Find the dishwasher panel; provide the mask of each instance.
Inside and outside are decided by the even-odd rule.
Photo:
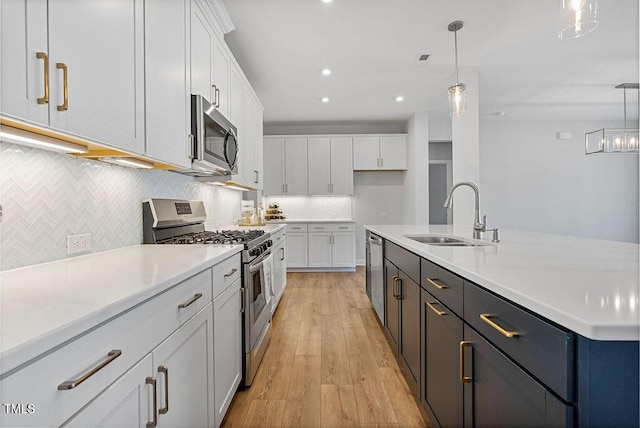
[[[383,255],[383,240],[378,236],[374,234],[368,234],[367,243],[369,247],[369,255],[370,259],[367,268],[369,274],[367,281],[370,282],[370,299],[381,323],[384,323],[384,278]]]

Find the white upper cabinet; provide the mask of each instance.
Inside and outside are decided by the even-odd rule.
[[[2,113],[50,127],[135,153],[144,153],[145,136],[144,115],[144,0],[125,0],[74,2],[61,0],[35,1],[2,0]]]
[[[264,164],[269,166],[265,171],[264,186],[264,195],[271,195],[284,194],[291,195],[307,195],[307,139],[298,137],[276,138],[269,137],[264,139]]]
[[[254,106],[254,114],[253,118],[254,122],[253,156],[253,176],[252,174],[253,181],[251,187],[261,190],[263,189],[263,183],[264,179],[263,172],[263,158],[264,154],[263,143],[263,110],[257,102]]]
[[[406,152],[406,135],[391,135],[387,136],[353,136],[353,170],[403,170],[407,169]]]
[[[353,194],[353,164],[352,137],[308,137],[308,157],[309,195],[348,195]]]
[[[215,92],[214,102],[218,109],[224,116],[228,118],[230,101],[229,98],[229,90],[230,84],[229,80],[230,72],[230,55],[227,51],[226,43],[217,39],[216,42],[213,55],[214,55],[214,69],[213,88]]]
[[[212,85],[214,72],[213,63],[214,65],[215,34],[211,23],[200,2],[191,0],[191,35],[190,56],[191,64],[190,83],[191,94],[203,96],[208,101],[213,103],[215,93]]]
[[[192,18],[191,13],[191,2],[187,1],[175,1],[145,2],[145,47],[146,91],[147,156],[175,165],[187,168],[191,166],[192,145],[190,137],[191,130],[190,81],[191,72],[190,49],[191,35],[190,30]]]

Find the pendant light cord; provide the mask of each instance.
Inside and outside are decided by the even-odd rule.
[[[456,78],[456,86],[459,82],[458,63],[458,54],[457,35],[457,31],[458,30],[454,31],[454,36],[455,56],[455,60]]]

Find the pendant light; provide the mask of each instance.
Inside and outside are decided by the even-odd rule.
[[[599,24],[597,20],[597,0],[558,0],[559,12],[559,25],[558,36],[561,40],[577,38],[589,33],[596,29]]]
[[[636,121],[636,128],[627,128],[627,98],[626,93],[627,89],[633,89],[637,92],[640,87],[639,83],[624,83],[614,87],[617,89],[623,89],[624,115],[623,128],[617,129],[606,128],[590,132],[585,134],[585,151],[587,155],[597,153],[639,153],[639,130]]]
[[[452,117],[460,117],[463,112],[466,111],[466,86],[464,83],[460,83],[459,79],[458,64],[457,31],[463,27],[463,21],[455,21],[448,24],[448,29],[450,32],[454,32],[455,62],[455,71],[456,83],[448,88],[449,95],[450,113]]]

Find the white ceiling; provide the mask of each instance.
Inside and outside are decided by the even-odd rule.
[[[619,83],[639,81],[639,0],[599,0],[598,19],[601,25],[593,32],[580,38],[562,41],[557,36],[557,0],[336,0],[327,4],[317,0],[224,0],[235,27],[226,40],[264,105],[266,123],[383,120],[406,120],[416,111],[444,118],[448,114],[447,87],[452,83],[454,64],[454,37],[446,27],[453,20],[464,20],[464,28],[458,32],[460,67],[479,71],[480,120],[613,120],[622,118],[622,91],[613,88]],[[637,119],[637,93],[631,92],[632,116]],[[321,76],[321,70],[327,66],[333,71],[330,77]],[[418,57],[425,53],[431,55],[426,63],[418,63]],[[501,119],[490,114],[498,111],[507,112]],[[404,95],[404,103],[394,101],[397,95]],[[327,105],[320,101],[325,95],[331,100]]]

